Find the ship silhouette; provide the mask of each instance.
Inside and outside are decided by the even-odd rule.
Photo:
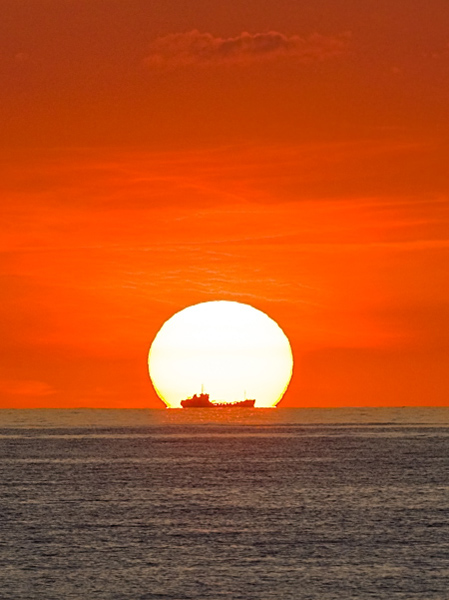
[[[246,399],[241,401],[237,401],[229,403],[223,402],[211,402],[209,394],[202,392],[199,394],[195,394],[191,397],[181,401],[181,406],[184,408],[253,408],[256,401],[255,399]]]

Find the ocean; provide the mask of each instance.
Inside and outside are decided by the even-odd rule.
[[[449,409],[396,408],[392,409],[361,409],[73,410],[0,410],[0,600],[204,600],[368,600],[447,600],[449,596]]]

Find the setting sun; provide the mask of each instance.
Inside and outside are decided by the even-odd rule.
[[[279,326],[267,315],[249,305],[230,301],[212,301],[191,306],[177,313],[164,324],[153,341],[149,355],[149,372],[156,392],[169,408],[179,408],[181,400],[204,389],[213,400],[229,403],[241,400],[246,396],[256,399],[256,407],[273,407],[281,400],[291,378],[293,362],[289,341]]]

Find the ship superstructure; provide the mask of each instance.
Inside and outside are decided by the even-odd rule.
[[[181,406],[184,408],[253,408],[255,405],[256,399],[247,399],[230,403],[224,402],[211,402],[209,394],[203,392],[199,394],[195,394],[191,397],[181,401]]]

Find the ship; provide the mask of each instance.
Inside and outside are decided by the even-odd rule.
[[[214,402],[210,400],[209,394],[203,392],[199,394],[195,394],[191,397],[181,401],[181,406],[184,408],[253,408],[255,405],[256,399],[248,399],[228,403],[226,402]]]

